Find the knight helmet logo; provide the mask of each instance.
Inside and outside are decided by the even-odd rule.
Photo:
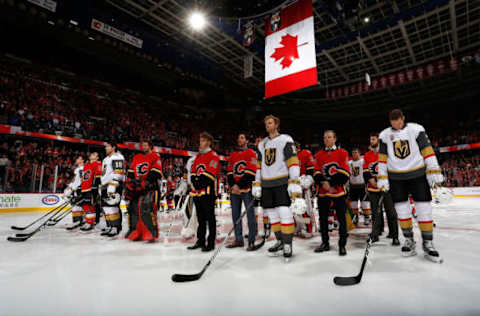
[[[265,151],[265,164],[268,166],[270,166],[274,164],[276,159],[276,148],[266,148]]]
[[[407,140],[398,140],[393,143],[394,147],[395,156],[401,159],[404,159],[410,155],[410,150],[409,141]]]

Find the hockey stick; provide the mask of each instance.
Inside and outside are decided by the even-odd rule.
[[[226,242],[230,237],[236,226],[240,223],[247,212],[247,210],[254,206],[254,200],[252,200],[246,209],[240,216],[235,223],[225,238],[222,243],[215,251],[213,255],[200,272],[196,274],[173,274],[171,278],[173,282],[185,282],[194,281],[200,279],[204,273],[214,260],[224,246]]]
[[[40,231],[45,227],[46,227],[48,222],[59,213],[63,210],[63,208],[69,203],[66,203],[49,218],[33,231],[31,233],[23,234],[18,234],[17,233],[15,237],[7,237],[7,240],[10,241],[17,242],[21,242],[25,241]]]
[[[67,204],[68,204],[68,202],[64,202],[64,203],[56,207],[49,211],[45,214],[28,225],[23,227],[13,226],[11,226],[11,229],[18,230],[24,230],[28,228],[42,219],[51,214],[61,207]]]
[[[333,281],[336,285],[343,286],[348,286],[357,284],[361,281],[366,263],[368,258],[369,253],[369,249],[371,246],[372,242],[371,238],[371,234],[369,234],[367,242],[367,244],[364,256],[359,274],[355,276],[349,277],[345,277],[335,276]],[[379,212],[381,207],[382,207],[384,196],[383,193],[378,201],[377,212]]]
[[[54,226],[56,225],[71,213],[72,213],[72,209],[69,209],[71,210],[65,212],[59,216],[58,216],[54,219],[47,223],[47,226]]]

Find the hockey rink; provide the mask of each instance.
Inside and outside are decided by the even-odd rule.
[[[161,227],[162,240],[154,244],[101,238],[98,233],[92,234],[69,232],[64,229],[70,218],[22,243],[9,242],[5,239],[17,232],[10,230],[11,225],[27,225],[41,213],[0,214],[0,316],[25,315],[197,315],[460,315],[480,315],[480,198],[456,198],[448,205],[434,207],[434,219],[437,225],[434,234],[434,243],[444,260],[443,265],[424,260],[421,244],[417,243],[418,256],[407,258],[400,257],[400,247],[392,247],[383,234],[380,242],[372,246],[371,265],[367,266],[361,284],[348,287],[340,287],[333,284],[333,276],[352,276],[358,273],[364,252],[367,228],[350,231],[346,257],[338,257],[335,237],[331,239],[332,251],[321,254],[313,253],[313,248],[320,243],[320,237],[294,240],[294,259],[289,263],[284,263],[283,257],[271,258],[265,253],[272,240],[256,252],[249,252],[239,249],[224,249],[200,280],[189,283],[173,283],[170,278],[173,273],[198,273],[214,252],[186,251],[187,243],[175,238],[166,243],[164,239],[169,219],[164,217]],[[219,219],[223,236],[229,217],[225,215]],[[176,227],[170,231],[172,236],[179,235]],[[415,236],[418,243],[420,234],[416,227]]]

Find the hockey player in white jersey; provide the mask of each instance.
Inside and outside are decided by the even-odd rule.
[[[433,226],[431,202],[432,198],[430,188],[438,185],[443,182],[443,176],[433,149],[423,127],[415,123],[405,123],[405,118],[401,110],[395,109],[390,112],[389,116],[391,127],[382,131],[379,137],[379,165],[377,187],[389,190],[395,204],[400,224],[405,240],[402,250],[403,256],[412,256],[416,254],[411,213],[408,198],[410,193],[415,203],[416,211],[423,242],[423,248],[426,258],[435,262],[441,262],[442,260],[433,245]]]
[[[107,142],[105,147],[106,155],[102,163],[101,190],[101,203],[103,211],[105,215],[107,226],[100,235],[111,237],[118,235],[122,229],[122,213],[120,209],[120,204],[125,176],[125,160],[122,154],[117,151],[117,144],[112,141]]]
[[[261,206],[268,215],[271,224],[271,228],[274,233],[277,240],[276,244],[267,250],[270,254],[276,255],[283,250],[283,255],[287,262],[292,255],[292,241],[295,230],[295,226],[293,214],[290,208],[291,200],[302,196],[302,190],[299,179],[300,168],[295,145],[293,139],[289,136],[285,134],[279,134],[280,119],[272,115],[267,115],[264,120],[265,126],[269,136],[264,139],[259,143],[258,152],[256,179],[253,184],[252,193],[254,197],[261,200]]]
[[[68,226],[66,230],[72,230],[79,227],[83,225],[83,210],[80,204],[78,203],[81,198],[81,184],[83,175],[84,159],[82,156],[78,156],[75,162],[74,176],[73,181],[69,183],[64,191],[64,198],[69,201],[72,206],[72,225]]]
[[[370,203],[367,196],[365,188],[365,182],[363,176],[363,169],[364,159],[361,157],[359,148],[354,148],[352,151],[352,157],[353,159],[349,161],[350,174],[349,185],[349,197],[351,205],[352,210],[354,214],[353,224],[357,225],[359,218],[359,209],[361,204],[363,216],[364,214],[364,225],[368,226],[371,222],[371,217]]]

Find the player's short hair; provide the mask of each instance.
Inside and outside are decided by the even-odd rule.
[[[404,117],[404,116],[403,112],[399,109],[393,109],[389,114],[389,120],[392,121],[399,119]]]
[[[273,115],[268,115],[264,118],[264,122],[265,122],[269,119],[273,119],[276,125],[280,126],[280,118],[277,117]]]
[[[209,143],[213,143],[213,136],[209,133],[205,131],[201,133],[200,133],[199,137],[207,140],[211,142]]]
[[[115,147],[115,150],[118,150],[118,146],[117,142],[116,142],[112,140],[107,140],[105,143],[110,145],[111,147]]]
[[[378,138],[379,137],[379,133],[377,132],[370,132],[370,137],[377,137]]]
[[[337,137],[336,132],[334,130],[330,129],[328,131],[327,129],[324,133],[324,135],[327,133],[332,133],[336,139]]]
[[[85,161],[85,157],[83,155],[79,155],[78,154],[77,159],[80,158],[84,161]]]
[[[358,147],[354,147],[352,150],[352,153],[356,151],[357,152],[361,153],[360,149]]]
[[[241,135],[244,135],[248,143],[249,140],[248,133],[249,132],[247,132],[243,130],[242,130],[238,132],[237,137]]]

